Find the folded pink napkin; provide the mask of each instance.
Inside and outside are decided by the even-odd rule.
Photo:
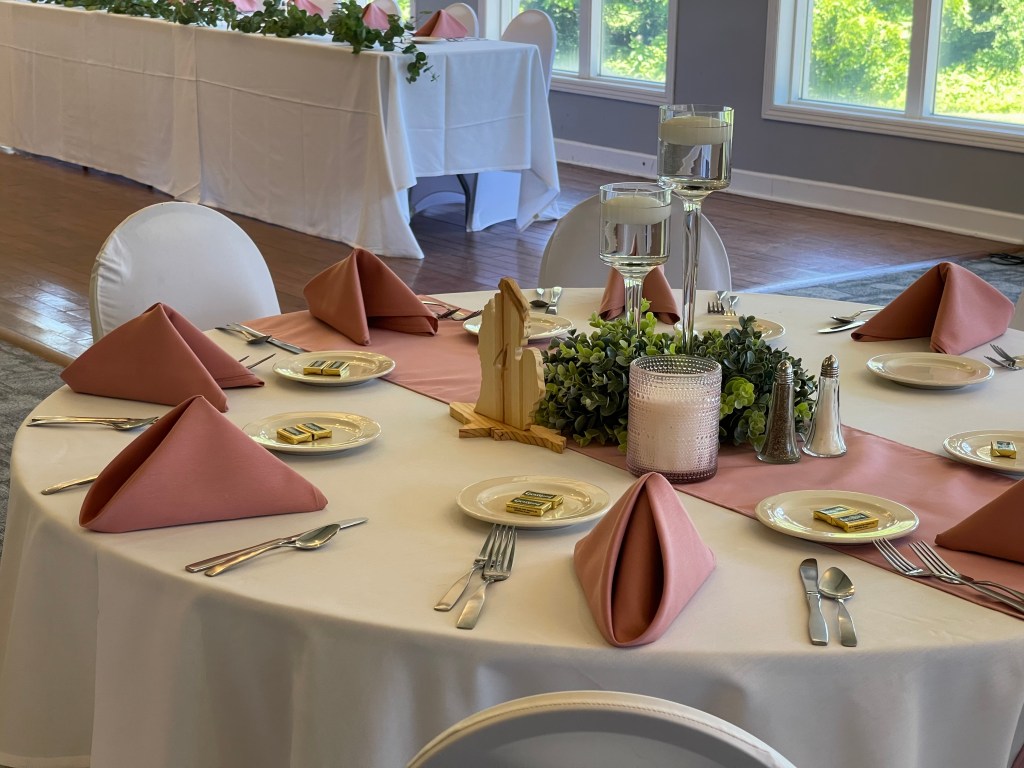
[[[938,545],[948,549],[969,551],[1024,563],[1024,480],[1020,480],[990,502],[956,525],[937,535],[935,541]]]
[[[263,10],[264,7],[263,0],[231,0],[238,10],[244,13],[251,13]]]
[[[373,3],[369,3],[364,8],[362,16],[362,20],[365,26],[372,29],[385,30],[389,29],[390,25],[387,13],[378,6]]]
[[[1005,332],[1014,311],[1013,303],[995,288],[969,270],[948,262],[943,262],[930,269],[851,336],[857,341],[873,341],[925,337],[930,337],[932,351],[956,355],[996,338]]]
[[[322,9],[309,0],[288,0],[301,10],[304,10],[309,15],[323,16],[323,9]]]
[[[262,386],[263,382],[208,338],[195,326],[169,306],[157,303],[135,318],[116,328],[93,345],[62,372],[61,377],[74,392],[132,400],[175,405],[194,395],[202,395],[221,411],[228,411],[227,399],[221,389],[250,386]]]
[[[418,36],[426,36],[450,38],[460,38],[468,36],[468,31],[462,23],[445,10],[441,9],[433,13],[430,17],[414,34]]]
[[[344,334],[357,343],[370,344],[369,325],[400,332],[434,335],[437,331],[437,318],[428,310],[407,285],[374,254],[357,247],[349,256],[315,276],[303,289],[311,314]]]
[[[200,395],[179,404],[139,436],[111,461],[91,486],[80,511],[79,524],[93,530],[112,533],[228,519],[320,510],[328,501],[318,489],[240,430]]]
[[[643,282],[642,294],[650,303],[650,310],[664,323],[673,324],[679,321],[680,317],[675,297],[661,266],[650,271]],[[625,286],[621,274],[611,268],[599,310],[600,316],[607,321],[622,314],[625,309]]]
[[[714,569],[714,555],[701,539],[674,489],[661,474],[649,473],[639,478],[586,537],[577,542],[574,555],[575,569],[598,627],[605,639],[613,645],[626,647],[650,643],[661,636]]]

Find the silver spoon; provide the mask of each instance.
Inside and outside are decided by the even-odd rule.
[[[860,315],[873,312],[880,311],[883,307],[873,307],[867,308],[858,311],[849,316],[831,316],[833,320],[841,323],[846,322],[852,322],[857,319]]]
[[[537,308],[546,308],[550,302],[546,299],[546,295],[548,296],[552,295],[547,291],[552,290],[539,287],[535,289],[538,296],[539,297],[530,301],[530,305]]]
[[[204,571],[206,576],[215,576],[228,569],[264,553],[280,547],[292,547],[303,550],[310,550],[317,549],[329,541],[339,531],[341,526],[337,523],[333,523],[305,533],[293,541],[277,540],[253,549],[209,568]]]
[[[853,621],[844,601],[854,596],[855,588],[849,577],[839,567],[830,567],[823,573],[819,586],[820,593],[826,597],[838,601],[838,619],[841,645],[848,647],[857,647],[857,638]]]

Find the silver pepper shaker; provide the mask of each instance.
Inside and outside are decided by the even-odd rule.
[[[791,363],[787,360],[782,360],[778,365],[775,372],[767,421],[766,437],[757,454],[758,459],[766,463],[781,464],[798,462],[801,456],[797,444],[794,405],[794,377]]]
[[[839,406],[839,365],[835,355],[830,355],[822,361],[817,397],[811,425],[802,449],[806,454],[817,457],[836,457],[844,455],[847,451],[842,431]]]

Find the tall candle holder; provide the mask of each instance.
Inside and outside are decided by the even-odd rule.
[[[660,106],[658,154],[657,161],[659,181],[673,188],[673,193],[682,200],[684,212],[684,239],[682,297],[680,310],[685,349],[689,353],[693,348],[697,273],[699,260],[701,209],[703,199],[713,191],[727,188],[731,180],[731,151],[733,127],[733,108],[726,106],[690,104]]]

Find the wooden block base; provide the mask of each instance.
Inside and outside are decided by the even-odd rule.
[[[459,430],[459,438],[480,437],[491,437],[496,440],[511,440],[547,448],[558,453],[562,453],[566,443],[566,438],[554,430],[537,425],[531,425],[525,429],[519,429],[482,415],[476,413],[474,403],[450,403],[450,415],[464,425]]]

